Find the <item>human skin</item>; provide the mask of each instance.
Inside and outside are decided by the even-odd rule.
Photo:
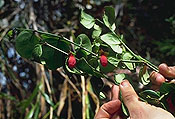
[[[164,63],[163,63],[159,65],[159,72],[157,72],[153,71],[150,76],[153,86],[151,87],[155,90],[158,90],[163,82],[168,81],[166,78],[170,78],[171,79],[175,78],[175,66],[169,66],[169,67]],[[175,80],[172,80],[169,82],[174,83],[175,83]]]
[[[128,109],[130,116],[129,118],[132,119],[175,119],[172,114],[167,111],[166,111],[161,108],[153,106],[144,102],[140,101],[138,96],[131,85],[127,80],[125,80],[118,86],[114,85],[112,88],[112,96],[113,94],[112,100],[106,103],[101,106],[98,112],[95,116],[95,119],[123,119],[121,111],[121,102],[119,99],[119,91],[121,91],[124,104],[125,104]],[[175,78],[175,67],[169,67],[165,64],[161,64],[159,67],[159,73],[153,72],[150,77],[155,86],[159,87],[162,83],[166,81],[166,78],[164,77]],[[168,72],[168,76],[167,74]]]

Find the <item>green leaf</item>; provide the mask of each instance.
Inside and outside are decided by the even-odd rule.
[[[94,68],[97,68],[98,66],[98,58],[97,57],[92,57],[89,61],[88,59],[88,63]]]
[[[42,46],[39,44],[35,45],[35,46],[32,52],[32,56],[35,58],[39,58],[42,54]]]
[[[139,94],[142,99],[151,104],[158,106],[163,106],[160,102],[159,97],[160,99],[160,92],[156,91],[158,92],[156,92],[152,90],[147,90],[143,91],[140,93]]]
[[[89,74],[93,74],[93,72],[94,74],[93,69],[88,63],[85,59],[86,58],[81,58],[77,63],[77,65],[78,69],[83,70],[81,71],[85,72]]]
[[[147,70],[147,66],[144,66],[140,69],[139,76],[143,85],[146,85],[150,82],[149,77],[150,77]]]
[[[103,73],[108,73],[114,70],[115,68],[115,66],[108,61],[108,63],[106,67],[103,67],[99,61],[99,65],[100,63],[99,67],[100,65],[100,71]]]
[[[95,19],[93,17],[86,13],[82,10],[81,13],[81,18],[80,23],[85,27],[88,29],[92,28],[93,27],[95,23]]]
[[[92,46],[92,50],[94,53],[98,53],[100,48],[100,46],[103,41],[102,41],[99,37],[95,39]]]
[[[29,112],[25,118],[26,119],[31,119],[33,117],[36,106],[37,105],[33,106],[32,104],[32,108]]]
[[[114,79],[116,84],[120,84],[123,80],[125,78],[125,74],[119,74],[115,75]]]
[[[113,31],[114,31],[116,27],[115,24],[115,11],[113,7],[108,6],[106,7],[105,8],[105,12],[103,16],[103,21],[106,26]]]
[[[54,104],[51,100],[47,94],[41,91],[42,96],[43,96],[47,103],[51,105],[53,108]]]
[[[39,104],[41,103],[37,103],[36,107],[35,111],[36,110],[34,115],[34,119],[38,119],[38,117],[40,110],[40,105]]]
[[[157,99],[161,97],[160,96],[159,92],[156,92],[152,90],[147,90],[143,91],[140,93],[139,94],[142,98],[146,100],[148,98],[153,98]]]
[[[40,58],[42,62],[44,62],[47,68],[54,70],[64,65],[65,60],[66,58],[64,54],[48,46],[44,45],[42,45],[42,50],[43,52],[41,58]],[[69,44],[68,44],[63,41],[61,40],[63,39],[53,38],[47,38],[42,40],[45,40],[43,41],[49,43],[51,45],[60,49],[61,50],[66,51],[64,52],[69,52]]]
[[[5,4],[4,0],[0,0],[0,8],[3,7],[4,3]]]
[[[7,34],[9,36],[7,37],[12,37],[13,35],[13,30],[9,30]]]
[[[23,100],[20,104],[20,106],[22,109],[21,108],[23,114],[25,110],[29,105],[30,105],[35,97],[38,93],[39,92],[39,88],[41,85],[42,84],[38,84],[35,88],[31,95],[30,96],[27,100]]]
[[[129,116],[129,113],[127,108],[122,101],[122,109],[123,113],[127,116]]]
[[[104,93],[102,92],[100,92],[99,95],[100,99],[103,99],[101,100],[106,99],[106,97]]]
[[[68,59],[67,57],[65,64],[66,69],[71,73],[76,74],[81,74],[81,73],[76,67],[72,69],[71,70],[67,64],[69,63],[67,63]]]
[[[114,52],[121,54],[122,53],[122,49],[120,45],[119,46],[120,42],[119,40],[114,34],[110,33],[106,33],[108,34],[105,34],[100,37],[102,41],[109,45],[112,49]]]
[[[5,93],[0,92],[0,99],[3,99],[1,98],[9,100],[14,100],[15,102],[16,98],[12,96]]]
[[[84,48],[85,48],[90,51],[92,51],[92,47],[91,42],[87,35],[83,34],[81,34],[76,38],[75,43],[76,43],[83,47]],[[90,54],[90,53],[82,49],[79,48],[81,47],[75,46],[75,50],[79,50],[79,49],[85,52],[87,56],[88,55]]]
[[[16,39],[16,41],[15,45],[16,49],[20,56],[28,59],[32,59],[33,57],[33,51],[36,45],[39,44],[39,39],[34,33],[27,31],[24,31],[20,32]]]
[[[133,56],[128,52],[126,52],[123,56],[123,60],[128,60],[132,59]],[[125,62],[124,63],[127,67],[129,70],[134,70],[134,66],[133,63],[129,63]]]
[[[167,93],[174,92],[175,90],[175,84],[173,83],[163,83],[160,88],[161,95],[162,94],[166,94]]]
[[[83,56],[80,60],[79,58],[79,61],[78,61],[76,66],[78,66],[76,67],[85,73],[90,74],[97,77],[104,77],[101,73],[97,71],[90,65],[88,63],[85,59]]]
[[[92,38],[94,39],[98,37],[99,37],[102,32],[102,30],[100,26],[95,24],[94,26],[94,30],[92,34]]]
[[[111,57],[108,57],[108,62],[113,65],[117,68],[119,63],[119,60],[115,58]]]

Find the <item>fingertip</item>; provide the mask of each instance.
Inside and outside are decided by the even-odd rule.
[[[129,81],[127,80],[123,80],[120,84],[121,89],[122,88],[129,87],[130,85]]]
[[[157,85],[162,85],[163,81],[164,83],[166,79],[161,75],[159,74],[156,78],[155,82],[156,82]]]
[[[119,87],[121,91],[123,101],[127,107],[127,108],[131,108],[135,105],[132,104],[135,103],[138,101],[138,96],[135,91],[131,84],[130,84],[128,80],[124,80],[124,82],[123,80]]]
[[[112,91],[112,100],[120,99],[119,98],[119,86],[115,85],[113,85],[111,89]]]
[[[163,73],[168,71],[168,67],[167,64],[163,63],[159,65],[159,72],[162,73],[163,71]]]
[[[158,72],[154,72],[152,73],[151,73],[150,77],[153,84],[161,86],[160,85],[164,82],[165,82],[166,79],[159,73]]]

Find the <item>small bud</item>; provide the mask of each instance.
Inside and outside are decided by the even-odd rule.
[[[101,55],[100,58],[100,62],[103,67],[106,67],[108,63],[107,57],[105,55]]]
[[[73,54],[70,54],[69,57],[68,61],[68,65],[70,68],[74,68],[76,64],[76,60]]]

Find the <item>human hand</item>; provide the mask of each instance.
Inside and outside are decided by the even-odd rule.
[[[131,85],[127,80],[125,80],[120,84],[119,88],[118,86],[113,86],[112,91],[112,96],[113,94],[112,100],[102,105],[95,117],[95,119],[123,119],[121,115],[121,110],[120,112],[121,106],[121,102],[119,99],[119,90],[121,91],[124,104],[125,104],[128,109],[130,115],[130,119],[175,119],[172,114],[166,111],[161,108],[153,106],[144,102],[140,101],[138,96]]]
[[[169,80],[165,79],[167,78],[171,78],[171,79],[175,78],[175,66],[173,67],[174,66],[170,67],[169,65],[169,68],[166,64],[162,63],[164,64],[160,64],[159,67],[159,72],[157,72],[153,71],[150,76],[153,86],[151,87],[155,90],[159,89],[162,83]],[[174,81],[175,83],[175,80],[170,81],[173,83]]]

